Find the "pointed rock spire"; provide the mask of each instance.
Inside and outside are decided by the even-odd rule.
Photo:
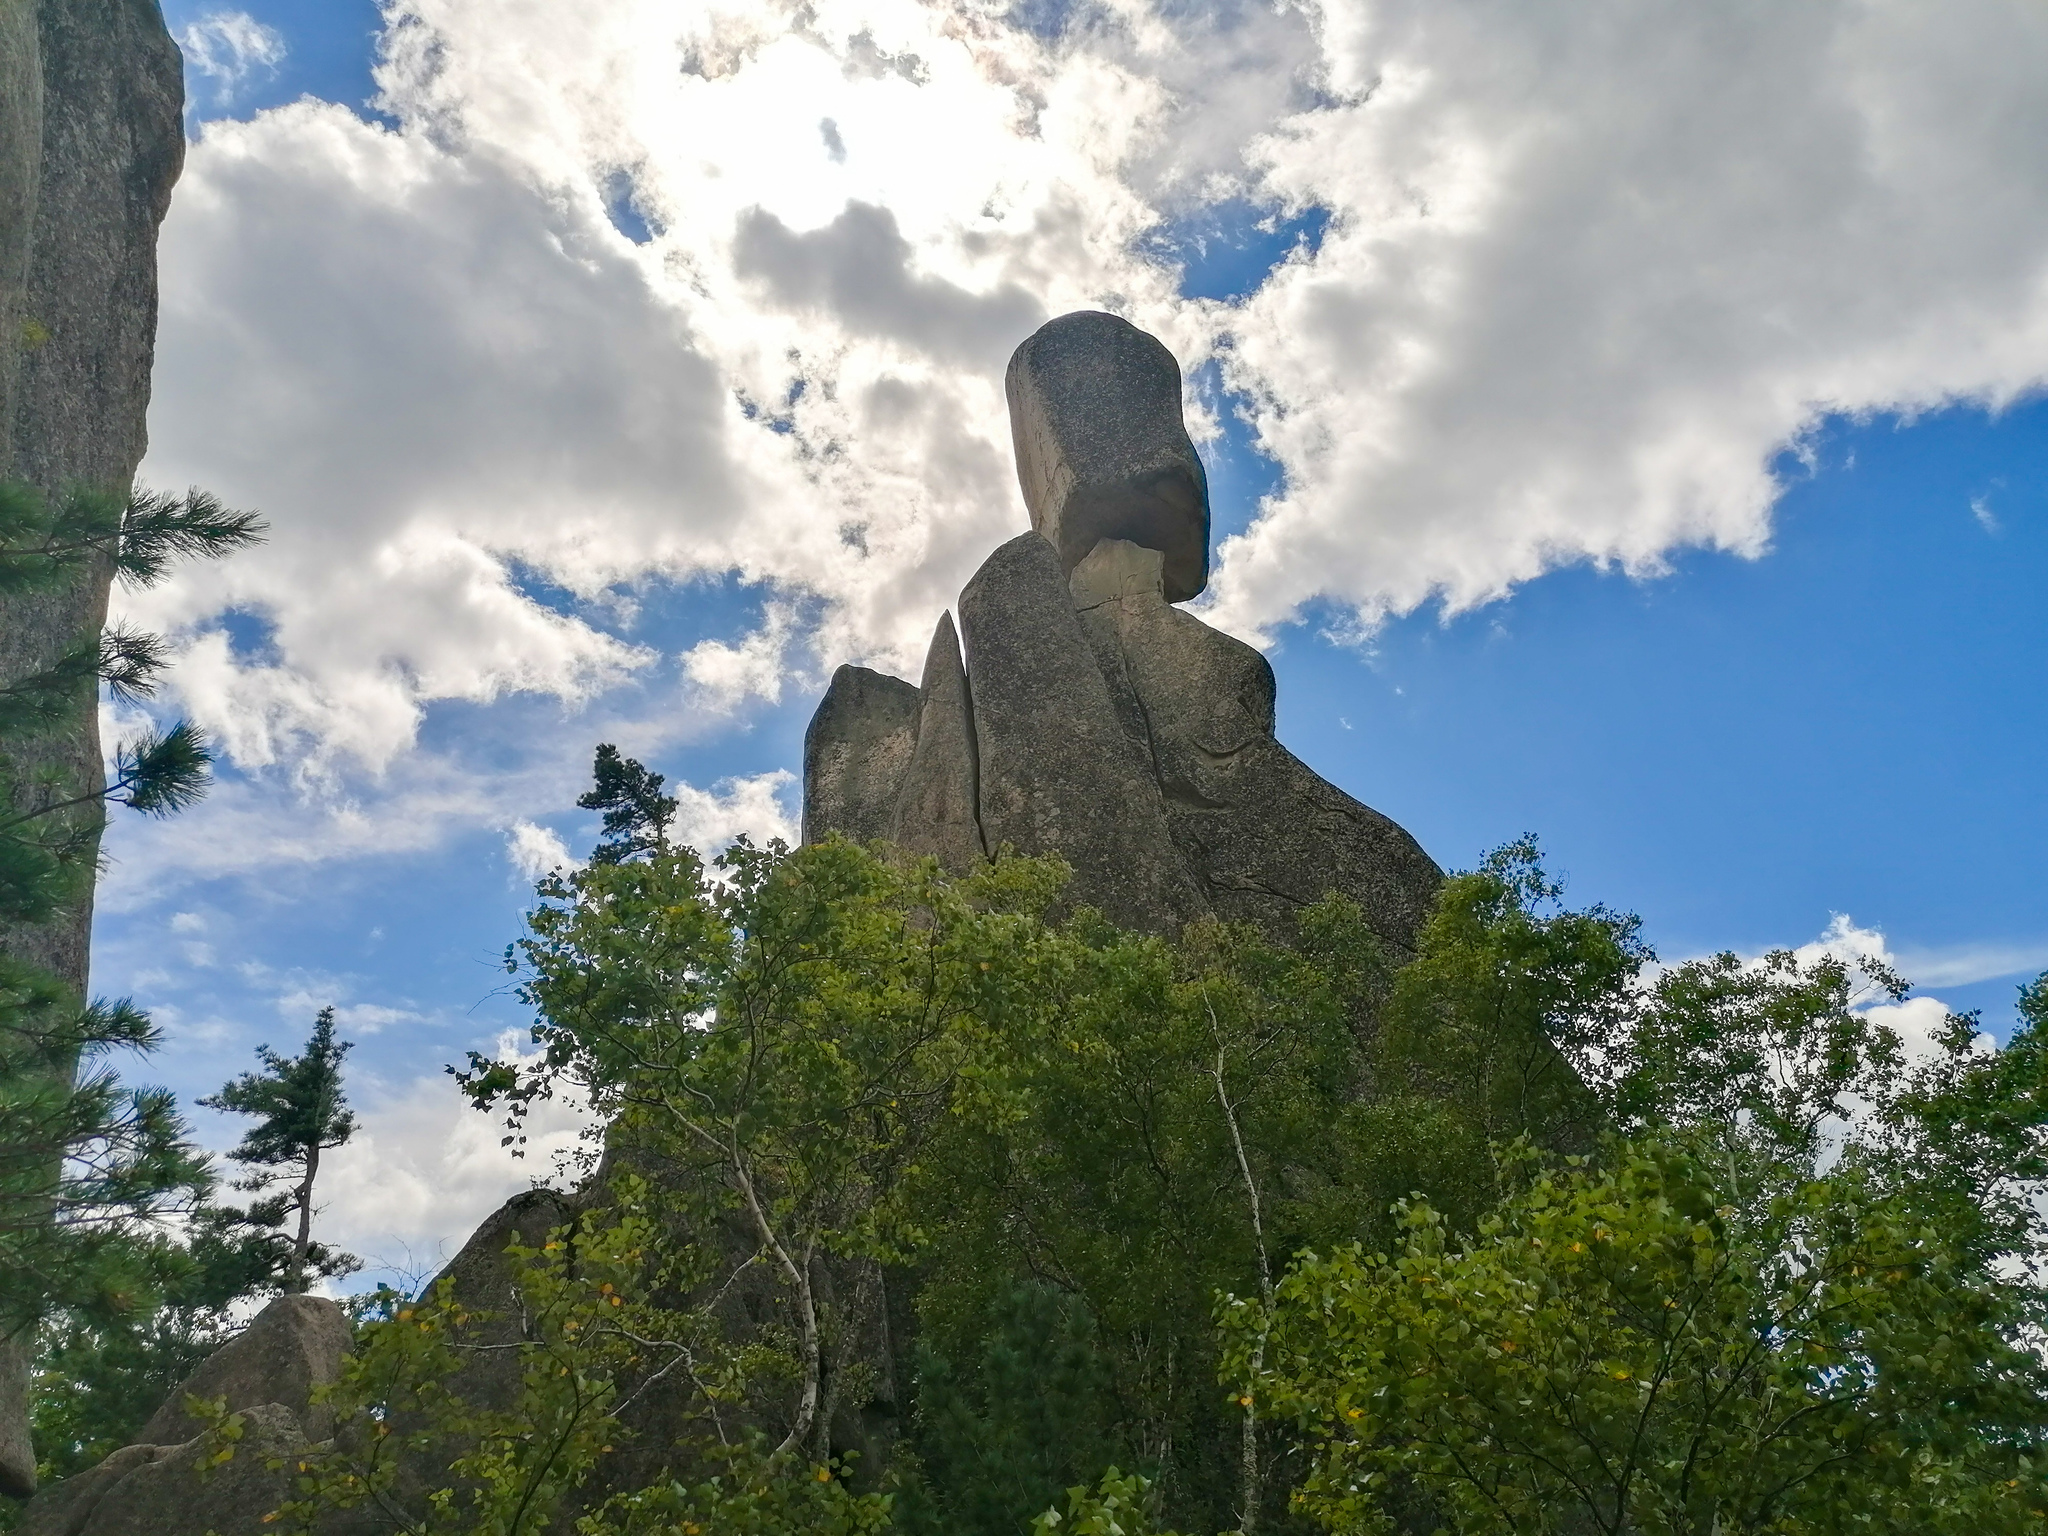
[[[942,613],[930,643],[920,691],[921,702],[914,750],[898,796],[892,838],[899,848],[912,855],[936,857],[948,870],[964,874],[986,858],[977,814],[977,759],[967,678],[951,613]]]

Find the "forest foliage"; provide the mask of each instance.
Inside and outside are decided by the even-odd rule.
[[[1341,1531],[1660,1532],[2041,1531],[2043,1175],[2048,987],[2027,990],[2018,1035],[1994,1052],[1967,1017],[1914,1053],[1874,1009],[1904,989],[1876,963],[1721,956],[1660,968],[1630,915],[1569,907],[1526,840],[1449,880],[1412,956],[1391,956],[1341,897],[1304,910],[1294,944],[1207,923],[1168,943],[1063,907],[1058,861],[1004,858],[966,878],[837,840],[796,850],[739,843],[712,863],[669,841],[659,778],[600,760],[606,845],[586,867],[549,876],[509,963],[537,1017],[530,1054],[468,1062],[461,1085],[516,1137],[531,1105],[555,1094],[585,1098],[609,1124],[606,1159],[580,1218],[510,1255],[516,1321],[443,1284],[417,1299],[387,1293],[332,1397],[342,1429],[300,1472],[292,1520],[362,1506],[416,1532],[944,1532]]]

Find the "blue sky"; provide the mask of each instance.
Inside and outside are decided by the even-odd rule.
[[[1078,276],[1044,253],[991,269],[998,230],[943,256],[965,213],[919,200],[954,172],[862,166],[864,145],[893,142],[886,92],[961,90],[932,46],[890,39],[884,7],[820,24],[850,38],[830,79],[880,83],[753,165],[781,175],[767,205],[825,265],[836,353],[766,271],[707,292],[690,199],[650,118],[555,119],[491,97],[632,57],[516,49],[463,0],[410,8],[376,109],[377,8],[338,0],[223,7],[166,7],[187,48],[195,158],[166,233],[166,317],[148,473],[262,505],[278,526],[264,560],[194,578],[146,615],[188,645],[184,702],[229,748],[216,797],[172,828],[116,827],[95,984],[153,1007],[171,1038],[149,1070],[190,1099],[341,1004],[376,1147],[336,1196],[336,1235],[385,1262],[435,1253],[524,1176],[451,1110],[439,1067],[525,1021],[498,963],[526,901],[519,847],[587,848],[595,826],[572,806],[594,742],[615,739],[701,794],[694,822],[708,838],[792,816],[804,725],[833,663],[856,658],[905,669],[959,580],[1020,519],[991,387],[1026,305],[1116,293],[1192,360],[1223,566],[1210,616],[1271,646],[1284,740],[1321,773],[1402,822],[1448,867],[1530,830],[1578,900],[1639,910],[1664,955],[1805,945],[1848,919],[1944,1002],[2007,1028],[2016,984],[2048,966],[2041,766],[2048,743],[2048,355],[2019,280],[1986,266],[1935,277],[1837,236],[1825,209],[1769,269],[1736,227],[1726,261],[1671,256],[1665,227],[1609,235],[1573,188],[1603,183],[1601,124],[1564,140],[1522,201],[1572,208],[1581,251],[1543,286],[1537,248],[1470,244],[1522,216],[1453,156],[1395,168],[1431,183],[1430,224],[1325,169],[1363,64],[1247,11],[1155,56],[1104,23],[1045,21],[1023,42],[1051,100],[1084,69],[1108,70],[1168,113],[1198,66],[1242,68],[1232,140],[1169,166],[1159,140],[1134,140],[1102,185],[1042,126],[1005,186],[1066,178],[1106,241]],[[918,389],[929,428],[891,440],[843,401],[895,399],[848,361],[873,342]],[[780,442],[734,410],[685,457],[667,458],[665,423],[729,396],[786,402]],[[1407,56],[1466,46],[1384,6],[1379,67],[1401,112]],[[685,355],[638,351],[664,323],[656,274],[696,273]],[[413,353],[406,303],[434,322],[472,291],[495,298]],[[915,261],[853,240],[855,206],[881,208]],[[725,82],[809,65],[755,37]],[[1601,276],[1602,262],[1698,290],[1689,307]],[[566,251],[589,290],[522,309]],[[1704,172],[1683,140],[1661,170],[1678,201]],[[2003,148],[1959,142],[1939,174],[1955,184]],[[1802,286],[1816,250],[1862,306]],[[1399,117],[1375,124],[1361,165],[1403,140]],[[2035,272],[2022,228],[1981,230]],[[1615,40],[1566,39],[1595,73]],[[355,352],[348,338],[397,313],[393,334]],[[1409,300],[1385,285],[1403,261],[1422,274]],[[1586,351],[1549,337],[1570,305]],[[1384,359],[1429,354],[1437,371],[1405,374]],[[1720,334],[1760,310],[1770,335]],[[419,568],[455,583],[407,596]],[[531,264],[496,272],[533,230]],[[1751,216],[1702,208],[1700,230]],[[690,395],[701,356],[721,382]]]

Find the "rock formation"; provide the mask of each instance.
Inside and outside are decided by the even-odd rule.
[[[314,1401],[315,1388],[335,1380],[352,1335],[336,1302],[311,1295],[284,1295],[271,1302],[241,1334],[211,1354],[154,1414],[137,1436],[141,1444],[179,1444],[201,1432],[205,1426],[188,1415],[186,1398],[223,1399],[230,1412],[275,1403],[291,1412],[309,1440],[324,1440],[332,1430],[332,1411]]]
[[[297,1294],[276,1299],[244,1331],[208,1358],[163,1404],[135,1442],[88,1471],[51,1486],[25,1506],[16,1536],[184,1536],[188,1533],[259,1531],[268,1514],[293,1492],[288,1460],[331,1433],[331,1413],[313,1400],[313,1387],[336,1378],[351,1336],[336,1302]],[[220,1400],[242,1416],[242,1435],[232,1461],[199,1474],[210,1453],[202,1425],[186,1416],[187,1395]]]
[[[0,0],[0,476],[24,480],[53,495],[79,483],[124,493],[143,454],[156,316],[156,234],[184,155],[182,65],[154,0]],[[0,600],[0,684],[49,665],[77,636],[97,629],[105,618],[110,572],[104,567],[69,591]],[[35,1485],[26,1404],[26,1342],[0,1338],[0,1492],[25,1496]],[[52,970],[82,994],[86,991],[90,906],[41,927],[0,932],[6,951]],[[87,709],[73,727],[14,754],[25,775],[53,768],[75,781],[97,784],[101,762],[96,711]]]
[[[1205,477],[1182,422],[1179,367],[1161,344],[1115,316],[1082,312],[1054,319],[1017,349],[1007,375],[1019,477],[1034,528],[996,549],[959,596],[965,667],[942,615],[920,688],[862,667],[840,667],[806,735],[804,837],[884,838],[960,870],[1006,845],[1027,854],[1059,853],[1075,868],[1068,895],[1128,927],[1167,932],[1203,915],[1252,923],[1286,940],[1294,912],[1336,890],[1360,902],[1376,932],[1397,951],[1409,949],[1442,874],[1406,831],[1313,773],[1274,738],[1274,673],[1260,653],[1172,605],[1198,594],[1206,581],[1209,516]]]
[[[1084,310],[1054,319],[1020,345],[1008,366],[1006,381],[1018,475],[1033,527],[1055,547],[1064,570],[1071,572],[1102,539],[1125,539],[1161,552],[1167,598],[1175,603],[1193,598],[1206,586],[1209,532],[1206,473],[1183,424],[1181,374],[1173,356],[1159,341],[1114,315]]]

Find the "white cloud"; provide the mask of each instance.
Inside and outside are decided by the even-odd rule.
[[[1921,986],[1959,986],[2006,978],[2028,979],[2048,969],[2048,941],[2029,943],[1980,943],[1904,952],[1899,958],[1900,971]]]
[[[514,823],[507,834],[507,856],[516,871],[527,881],[537,880],[551,871],[572,869],[577,864],[560,837],[551,830],[523,819]]]
[[[1988,0],[1930,11],[1907,3],[1829,4],[1744,12],[1679,4],[1558,8],[1386,0],[1325,11],[1329,105],[1288,119],[1251,149],[1273,190],[1339,213],[1316,261],[1288,265],[1236,316],[1227,372],[1259,393],[1258,423],[1288,470],[1288,488],[1247,536],[1226,548],[1222,609],[1239,623],[1264,623],[1318,592],[1378,615],[1441,593],[1454,605],[1479,601],[1558,562],[1585,557],[1654,572],[1675,544],[1761,550],[1779,485],[1768,465],[1830,411],[1915,410],[1959,398],[1999,405],[2038,385],[2048,364],[2048,180],[2035,147],[2048,127],[2048,102],[2034,84],[2048,55],[2048,12]]]
[[[726,780],[707,792],[685,784],[676,787],[678,810],[672,829],[673,839],[711,855],[722,850],[743,834],[759,846],[777,838],[793,845],[798,841],[798,824],[791,804],[797,785],[793,774],[778,770],[763,774]]]
[[[96,908],[110,915],[134,914],[204,882],[254,877],[278,880],[294,869],[427,853],[468,835],[493,834],[522,875],[521,857],[575,859],[518,832],[518,824],[563,811],[589,783],[590,742],[615,739],[625,752],[649,760],[692,739],[688,733],[638,727],[606,715],[582,718],[571,731],[551,721],[531,753],[499,763],[472,763],[460,756],[464,747],[486,758],[497,748],[493,741],[459,743],[451,750],[416,753],[403,772],[350,793],[293,795],[263,781],[229,777],[195,810],[164,821],[125,816],[115,823],[108,842],[108,867],[95,892]],[[680,804],[674,835],[711,854],[740,834],[796,842],[795,776],[780,770],[719,781],[704,789],[682,781],[668,786]]]
[[[972,0],[832,0],[796,8],[604,0],[576,8],[411,0],[394,5],[380,80],[396,130],[311,100],[204,129],[166,222],[150,480],[202,484],[273,518],[267,547],[123,601],[181,639],[180,700],[266,788],[198,813],[208,827],[270,815],[285,860],[339,843],[269,813],[286,781],[360,847],[442,836],[429,801],[499,829],[550,802],[487,797],[417,746],[430,707],[530,695],[581,703],[661,669],[630,627],[649,580],[731,572],[776,594],[751,634],[711,634],[679,658],[694,715],[727,714],[845,658],[913,669],[934,618],[990,547],[1022,524],[999,382],[1006,353],[1045,313],[1109,304],[1160,332],[1191,367],[1215,356],[1286,481],[1247,533],[1223,547],[1212,617],[1253,634],[1327,597],[1357,632],[1434,596],[1472,604],[1559,563],[1593,558],[1649,573],[1685,543],[1755,553],[1768,545],[1776,452],[1801,448],[1820,415],[2012,400],[2048,373],[2047,11],[1982,0],[1935,9],[1888,0],[1730,13],[1687,5],[1506,8],[1465,0],[1183,7],[1129,0],[1084,9],[1050,42]],[[1166,218],[1225,196],[1331,211],[1330,230],[1239,305],[1184,301],[1139,238]],[[652,237],[637,245],[606,219],[623,188]],[[216,620],[230,609],[266,627],[252,651]]]
[[[713,638],[700,642],[681,656],[683,672],[695,690],[695,703],[718,713],[729,713],[755,697],[772,704],[780,701],[783,684],[789,673],[787,654],[794,637],[795,613],[789,604],[771,603],[766,608],[763,624],[733,644]]]
[[[364,1257],[370,1270],[360,1280],[376,1282],[380,1270],[435,1269],[458,1249],[483,1218],[506,1199],[565,1168],[572,1182],[589,1119],[578,1104],[560,1101],[535,1106],[523,1159],[500,1144],[505,1131],[497,1120],[471,1108],[449,1076],[437,1073],[379,1091],[376,1084],[353,1090],[359,1126],[352,1140],[325,1160],[317,1231],[322,1240]],[[518,1056],[525,1036],[514,1030],[497,1039],[496,1053]]]
[[[283,35],[244,12],[231,10],[207,12],[177,35],[188,67],[214,81],[215,105],[225,105],[233,99],[242,84],[257,74],[273,75],[289,52]]]
[[[1828,957],[1852,963],[1868,959],[1917,984],[1946,985],[1984,978],[1969,974],[1965,968],[1954,968],[1945,975],[1923,976],[1907,970],[1880,930],[1859,926],[1849,914],[1836,913],[1820,937],[1794,950],[1803,965]],[[1866,995],[1857,1011],[1897,1032],[1910,1060],[1927,1060],[1937,1053],[1936,1041],[1952,1011],[1949,1005],[1937,997],[1922,993],[1894,1002],[1880,995]],[[1996,1042],[1981,1033],[1973,1043],[1978,1051],[1995,1051]]]
[[[1835,913],[1821,936],[1795,951],[1804,963],[1827,955],[1851,961],[1867,956],[1897,972],[1916,987],[1952,987],[2011,977],[2026,978],[2048,969],[2048,942],[2020,943],[1981,943],[1894,952],[1882,931],[1860,925],[1848,914]]]
[[[1817,938],[1794,949],[1795,956],[1803,965],[1810,965],[1826,957],[1853,964],[1866,959],[1896,970],[1896,960],[1882,931],[1857,924],[1851,914],[1833,913],[1827,926]]]

